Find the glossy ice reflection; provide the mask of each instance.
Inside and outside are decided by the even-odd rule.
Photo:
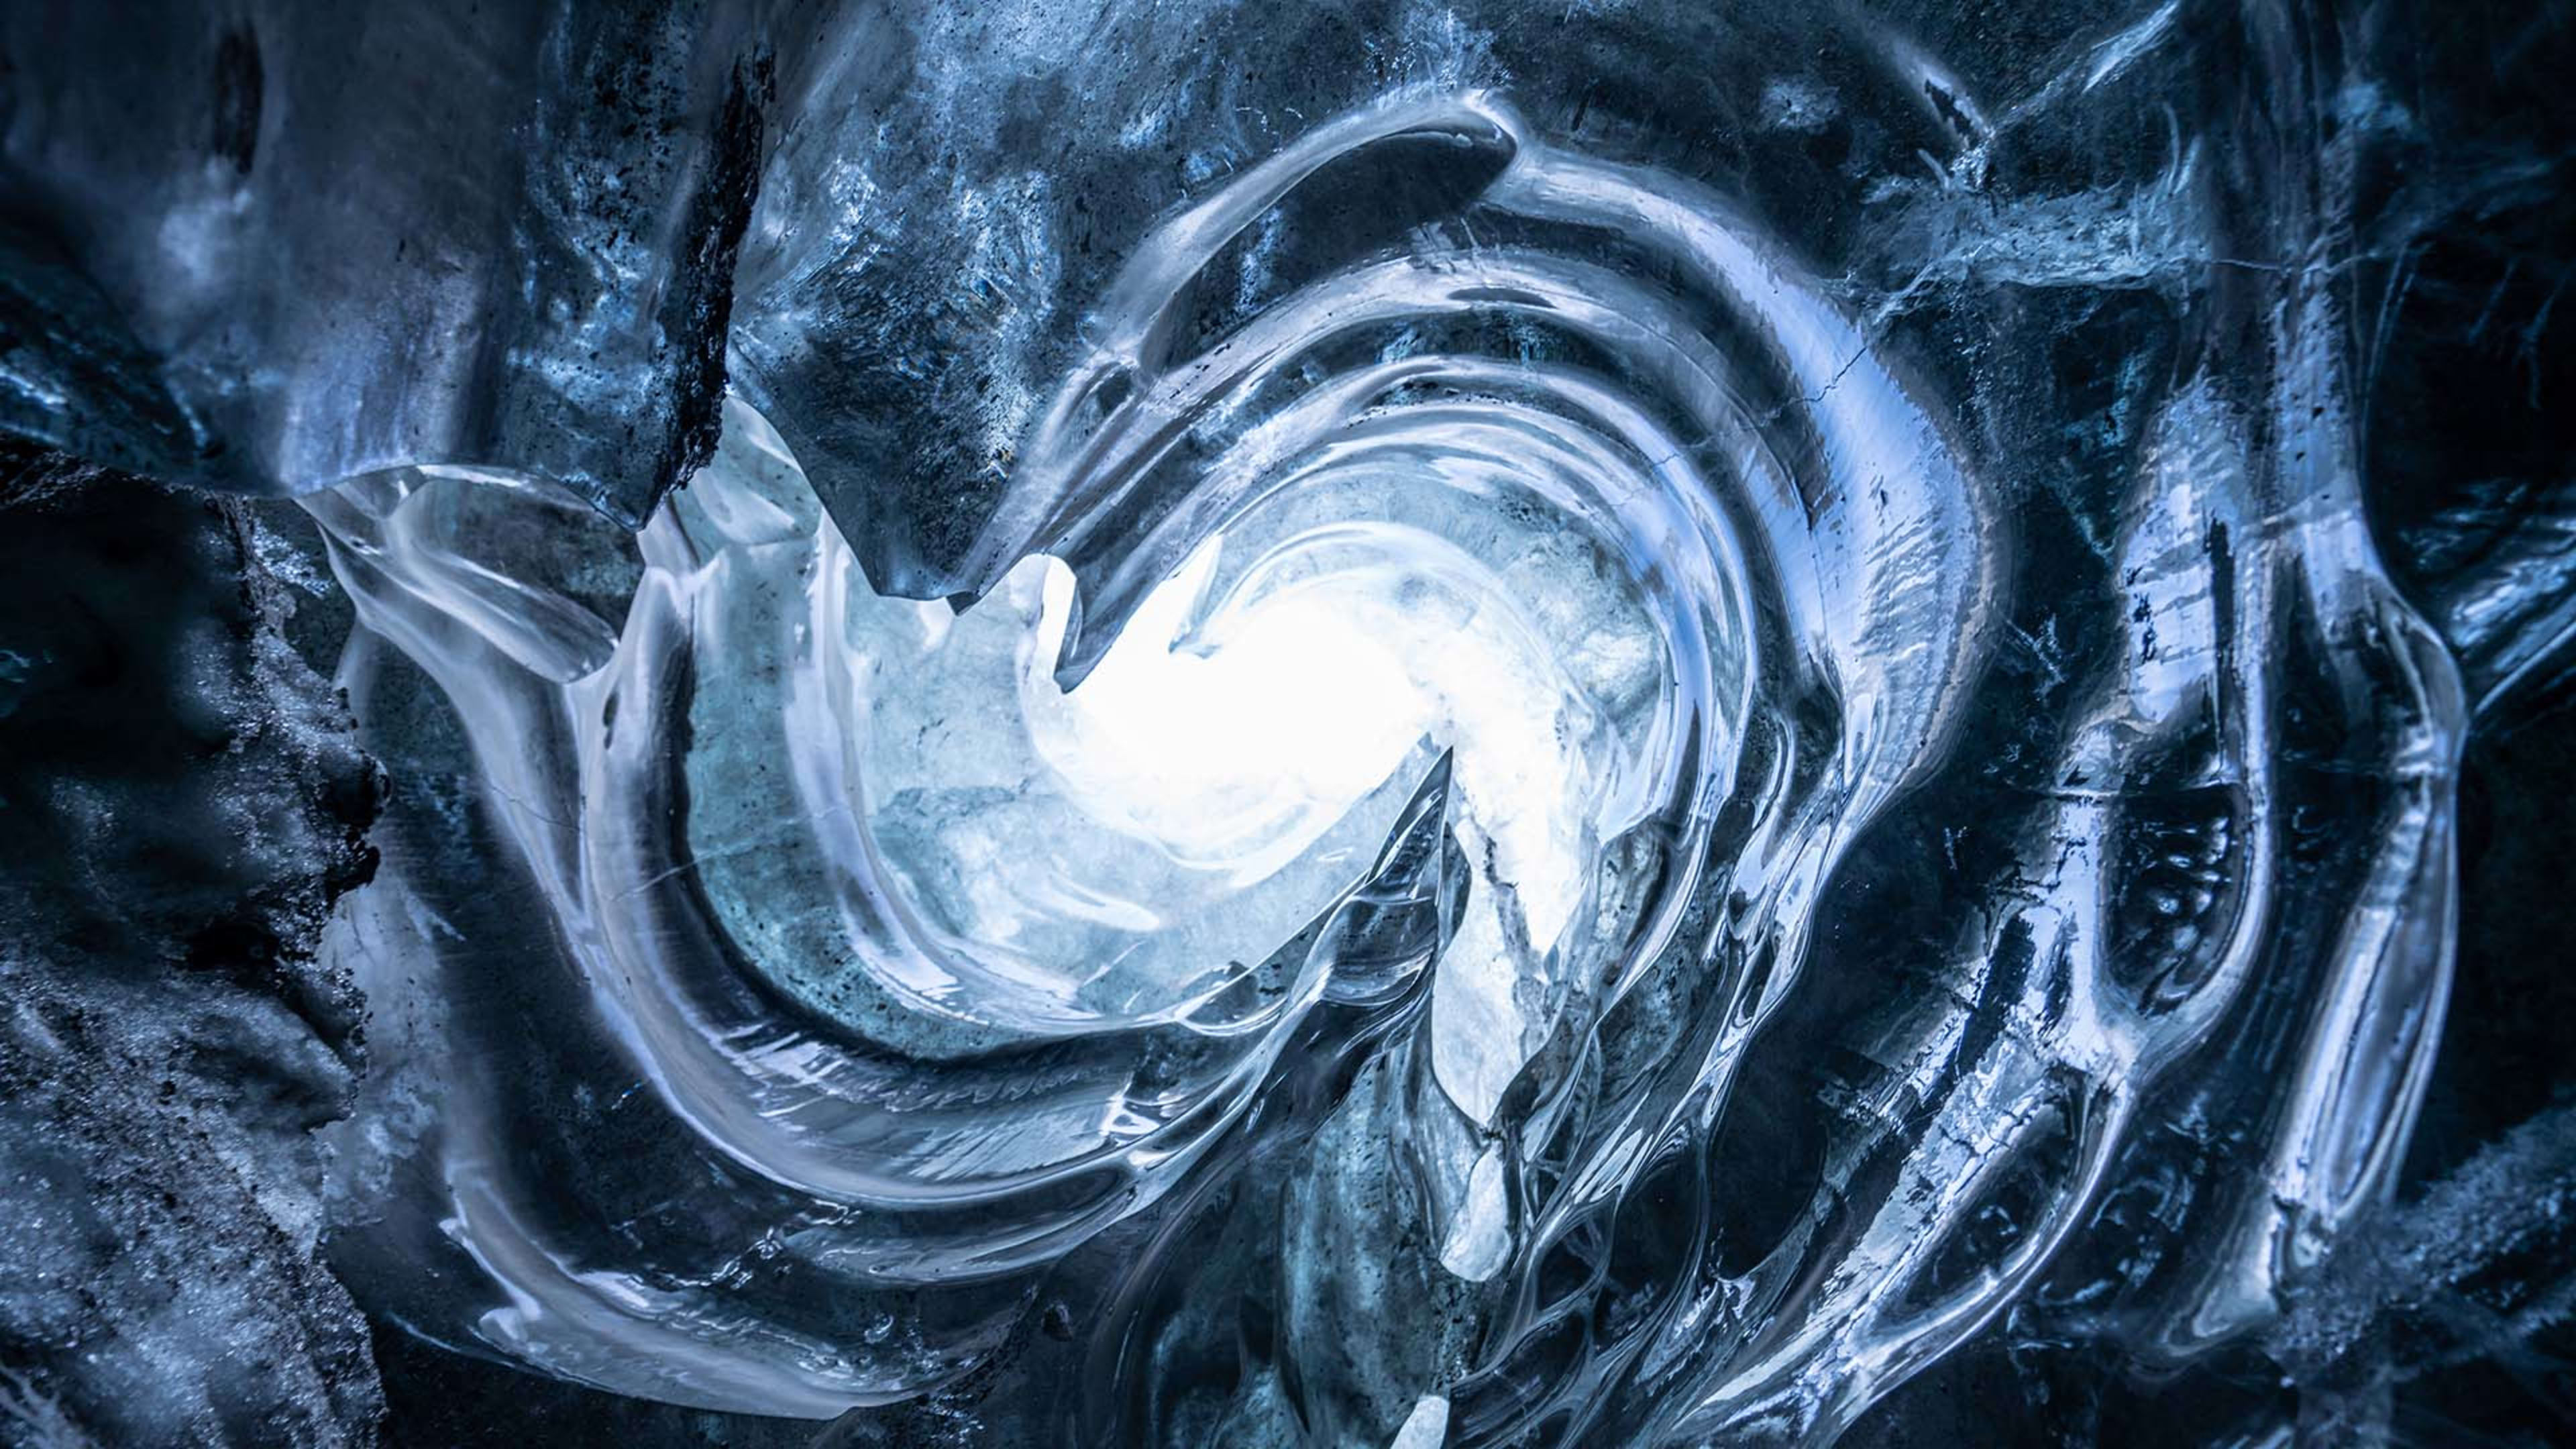
[[[377,475],[313,502],[372,639],[349,678],[380,723],[413,670],[432,685],[539,930],[439,929],[457,903],[436,859],[401,857],[337,944],[396,1020],[391,1073],[345,1156],[359,1250],[471,1259],[405,1310],[565,1377],[690,1404],[806,1415],[921,1398],[977,1368],[1085,1386],[995,1398],[1010,1442],[1445,1442],[1462,1444],[1822,1441],[2000,1316],[2179,1362],[2241,1334],[2388,1185],[2429,1061],[2449,969],[2449,791],[2462,705],[2450,661],[2381,576],[2350,473],[2331,295],[2285,280],[2234,324],[2266,331],[2259,378],[2172,361],[2088,513],[2053,507],[1966,410],[1744,208],[1703,182],[1577,146],[1492,92],[1416,89],[1329,119],[1195,195],[1126,255],[996,498],[946,571],[890,570],[929,602],[879,596],[781,431],[737,399],[719,458],[629,540],[525,479],[449,469]],[[517,1119],[532,1081],[575,1102],[559,1132]],[[603,1169],[585,1143],[603,1133],[655,1157],[651,1173]],[[1302,217],[1317,235],[1278,266],[1245,256]]]

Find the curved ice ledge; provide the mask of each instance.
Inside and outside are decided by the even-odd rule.
[[[407,1321],[573,1379],[690,1404],[814,1416],[921,1395],[985,1361],[1081,1367],[1082,1393],[1023,1396],[1021,1439],[1130,1443],[1192,1409],[1253,1433],[1282,1413],[1335,1443],[1432,1423],[1454,1444],[1824,1437],[2010,1305],[2169,1358],[2240,1335],[2393,1170],[2436,1033],[2448,968],[2448,802],[2462,704],[2450,662],[2382,580],[2334,444],[2342,392],[2320,297],[2276,311],[2274,418],[2188,380],[2165,400],[2091,589],[2051,603],[2075,646],[2017,665],[2016,528],[1932,398],[1774,242],[1697,185],[1546,142],[1498,98],[1412,98],[1329,122],[1166,223],[1125,267],[953,587],[973,608],[878,597],[779,436],[737,400],[717,459],[629,540],[564,499],[501,473],[380,474],[310,501],[367,631],[344,677],[376,730],[436,735],[433,706],[397,697],[415,668],[452,709],[480,812],[523,867],[517,931],[456,928],[442,861],[400,855],[333,941],[390,1021],[380,1086],[342,1142],[345,1253],[462,1255],[472,1266],[398,1304]],[[1464,173],[1456,226],[1269,278],[1272,291],[1214,306],[1205,279],[1259,221],[1361,150],[1392,144]],[[2107,1264],[2087,1243],[2128,1182],[2203,1173],[2166,1123],[2223,1122],[2264,1165],[2177,1208],[2168,1253]],[[2283,828],[2301,810],[2344,823],[2331,844]]]

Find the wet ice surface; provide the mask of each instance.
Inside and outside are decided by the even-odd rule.
[[[1830,1438],[1883,1393],[2008,1311],[2176,1363],[2258,1330],[2345,1225],[2386,1194],[2438,1033],[2450,965],[2448,804],[2465,711],[2452,660],[2380,573],[2358,508],[2330,301],[2294,270],[2271,293],[2261,371],[2178,353],[2080,507],[2036,517],[1941,388],[1734,202],[1686,176],[1548,138],[1500,91],[1411,89],[1310,126],[1146,234],[1087,314],[1085,354],[1043,406],[989,513],[928,594],[983,595],[971,608],[881,598],[785,434],[738,402],[717,459],[645,526],[632,592],[598,610],[556,581],[569,559],[623,540],[510,479],[434,470],[373,478],[311,501],[364,620],[454,703],[498,833],[526,859],[575,988],[556,987],[704,1167],[633,1183],[594,1167],[570,1187],[498,1128],[521,1084],[465,1024],[427,1010],[414,1050],[443,1083],[435,1179],[404,1202],[491,1284],[434,1308],[493,1348],[600,1387],[740,1411],[815,1415],[927,1394],[981,1362],[1079,1355],[1081,1392],[984,1403],[1003,1437],[1484,1442]],[[378,1003],[459,968],[446,934],[360,918],[350,934]],[[1387,205],[1367,188],[1429,210],[1391,234],[1333,211]],[[2023,255],[2018,272],[2080,285],[2102,257]],[[2169,1196],[2150,1227],[2102,1230],[2145,1181]],[[1058,1313],[1066,1348],[1011,1343],[1029,1314]],[[1229,1313],[1258,1315],[1253,1350],[1208,1332]],[[2190,196],[2192,156],[2176,152],[2155,190]]]
[[[396,786],[378,879],[344,903],[320,951],[366,993],[372,1058],[350,1118],[326,1129],[331,1262],[380,1327],[641,1401],[821,1421],[849,1443],[1613,1444],[1916,1441],[2076,1440],[2140,1412],[2110,1385],[2155,1375],[2171,1437],[2245,1443],[2403,1431],[2410,1380],[2521,1345],[2564,1317],[2560,1276],[2503,1266],[2556,1252],[2570,1155],[2561,1118],[2440,1154],[2446,1177],[2391,1214],[2453,998],[2463,755],[2563,687],[2570,590],[2557,474],[2441,487],[2443,426],[2405,413],[2434,352],[2385,345],[2409,306],[2490,325],[2429,232],[2448,208],[2538,206],[2527,167],[2390,181],[2447,121],[2385,68],[2403,39],[2300,6],[1986,15],[1598,7],[833,11],[709,93],[765,96],[769,161],[736,237],[675,200],[594,249],[606,295],[689,297],[738,244],[720,441],[687,415],[703,376],[602,309],[538,310],[498,379],[439,414],[465,434],[300,500],[357,615],[339,677]],[[390,456],[301,412],[254,447],[297,490]],[[617,346],[565,387],[569,443],[508,399],[601,328]],[[602,463],[609,416],[644,417],[631,457]]]

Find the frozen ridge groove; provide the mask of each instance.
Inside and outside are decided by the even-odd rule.
[[[453,726],[540,931],[463,926],[431,863],[396,849],[326,943],[376,1004],[380,1066],[337,1149],[343,1267],[429,1258],[459,1271],[391,1294],[423,1331],[615,1392],[743,1413],[850,1418],[850,1443],[974,1382],[973,1423],[994,1444],[1825,1444],[1910,1376],[1995,1325],[2176,1366],[2249,1339],[2389,1192],[2439,1037],[2451,970],[2452,794],[2467,719],[2453,657],[2388,583],[2362,513],[2334,269],[2286,266],[2195,302],[2260,329],[2258,377],[2180,350],[2089,536],[2017,511],[1938,380],[1882,344],[1875,318],[1708,186],[1533,126],[1503,90],[1422,87],[1314,124],[1161,221],[1087,307],[1082,343],[962,551],[880,595],[775,417],[736,394],[714,460],[628,539],[562,490],[498,469],[381,472],[305,500],[362,624],[342,678],[379,734]],[[2213,249],[2222,204],[2178,154],[2160,246]],[[521,1106],[532,1087],[583,1101],[624,1161]],[[1393,176],[1412,212],[1324,227]],[[2153,33],[2106,42],[2082,85],[2109,81]]]

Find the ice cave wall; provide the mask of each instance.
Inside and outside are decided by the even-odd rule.
[[[360,1101],[371,1057],[345,957],[315,954],[324,915],[415,898],[367,881],[382,779],[329,690],[352,622],[321,532],[275,499],[419,464],[500,470],[597,504],[611,544],[720,453],[727,391],[768,421],[867,582],[926,599],[998,583],[996,510],[1061,452],[1062,381],[1094,365],[1123,279],[1180,217],[1341,117],[1413,101],[1498,97],[1541,150],[1607,159],[1722,199],[1907,375],[2006,520],[2018,599],[2083,598],[2087,557],[2175,542],[2132,534],[2140,468],[2199,498],[2228,425],[2265,476],[2234,557],[2311,559],[2280,590],[2362,558],[2404,609],[2319,614],[2318,653],[2410,613],[2426,622],[2434,714],[2435,864],[2458,860],[2458,976],[2439,1064],[2372,1166],[2405,1206],[2362,1205],[2292,1298],[2181,1389],[2155,1395],[2061,1329],[2087,1311],[2037,1292],[1861,1419],[1856,1441],[1977,1442],[2003,1417],[2035,1444],[2242,1433],[2531,1434],[2559,1393],[2567,1167],[2557,869],[2569,598],[2563,348],[2549,320],[2566,268],[2564,21],[2558,8],[2174,4],[2006,7],[497,5],[446,13],[374,7],[20,5],[0,22],[0,427],[11,437],[0,757],[9,843],[5,1145],[21,1283],[1,1331],[11,1434],[119,1442],[441,1442],[526,1414],[569,1441],[812,1434],[527,1381],[412,1340],[383,1283],[326,1266],[324,1170],[309,1130]],[[1805,998],[1746,1077],[1732,1170],[1822,1154],[1820,1119],[1875,1110],[1838,1061],[1842,1018],[1958,990],[1942,971],[1907,969],[1962,877],[2017,870],[1990,820],[2002,769],[1921,790],[1847,863]],[[1472,251],[1489,167],[1448,134],[1350,153],[1206,265],[1169,355],[1227,336],[1300,281],[1379,252]],[[379,841],[446,891],[539,912],[433,683],[399,661],[373,666],[387,710],[367,740],[394,783]],[[2182,1141],[2241,1085],[2150,1105],[2147,1172],[2097,1203],[2093,1248],[2119,1280],[2193,1212],[2177,1184],[2253,1185],[2262,1134]],[[2389,679],[2316,669],[2283,733],[2326,779],[2282,820],[2308,882],[2352,870],[2332,807],[2402,779],[2369,742]],[[2054,675],[2100,665],[2035,604],[1992,620],[1970,747],[2007,761],[2063,743]],[[1002,1355],[930,1396],[835,1429],[850,1442],[1018,1432],[1066,1324],[1034,1307]],[[1404,1350],[1300,1386],[1302,1423],[1380,1430]],[[2450,962],[2450,907],[2400,912],[2411,960]],[[2008,1256],[2016,1209],[2003,1202],[1961,1251]],[[2344,528],[2332,549],[2278,548],[2307,509]],[[599,1124],[564,1108],[547,1149],[588,1156]],[[1499,1374],[1487,1407],[1565,1371],[1541,1358]],[[2130,904],[2207,887],[2186,859]],[[1795,412],[1851,379],[1754,400]],[[2146,588],[2146,649],[2178,600]],[[2333,935],[2331,900],[2280,939]]]

